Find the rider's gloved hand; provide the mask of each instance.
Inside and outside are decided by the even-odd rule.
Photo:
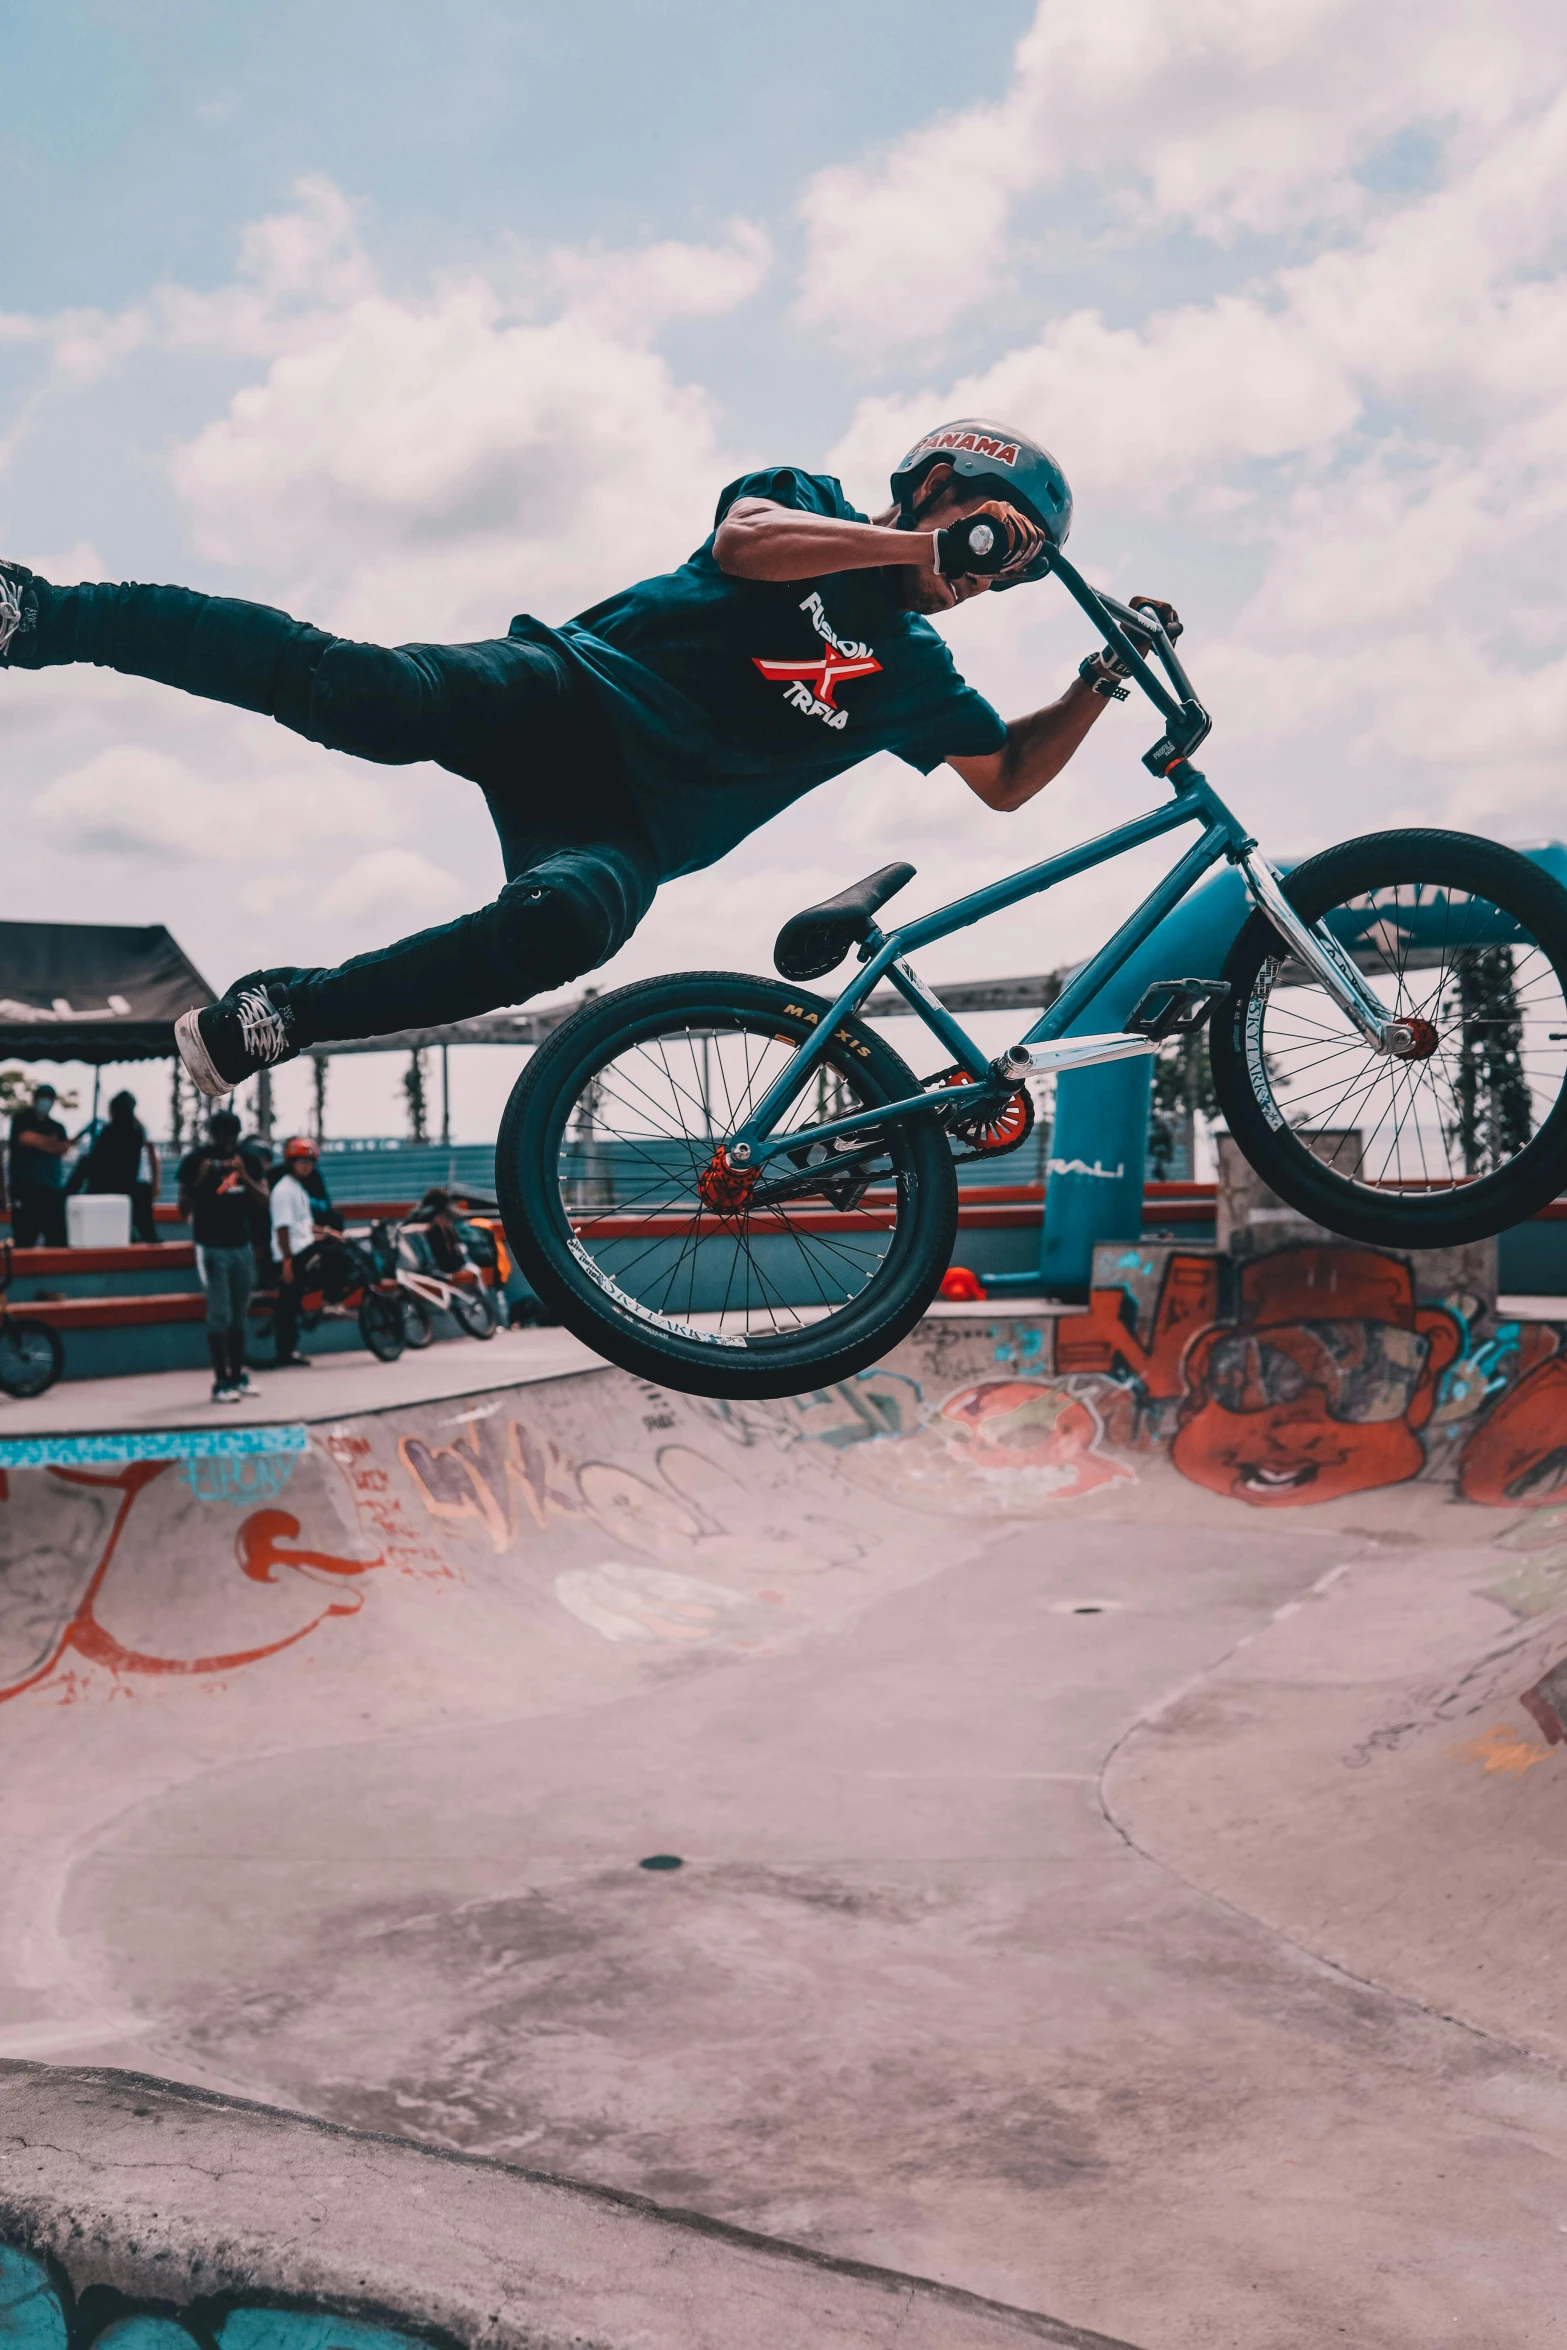
[[[1126,699],[1126,688],[1119,681],[1131,675],[1130,667],[1122,655],[1106,645],[1082,663],[1079,672],[1103,698]],[[1183,625],[1174,606],[1168,602],[1141,595],[1131,598],[1132,609],[1149,611],[1154,614],[1172,645],[1183,632]],[[1152,630],[1139,627],[1134,620],[1122,619],[1123,632],[1146,659],[1156,640]]]
[[[933,533],[935,569],[944,577],[991,576],[1026,567],[1046,544],[1043,532],[1024,514],[1000,501],[989,501],[961,520]]]

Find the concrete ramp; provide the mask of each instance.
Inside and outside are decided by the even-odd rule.
[[[124,2171],[43,2181],[21,2214],[48,2250],[103,2244],[143,2295],[146,2211],[179,2219],[178,2288],[215,2227],[204,2156],[143,2173],[133,2126],[250,2132],[228,2176],[303,2178],[336,2161],[386,2213],[373,2306],[472,2341],[502,2256],[524,2310],[535,2192],[643,2249],[609,2252],[605,2303],[550,2300],[571,2262],[540,2270],[541,2309],[588,2341],[747,2341],[747,2334],[631,2332],[617,2277],[694,2276],[700,2237],[719,2305],[805,2312],[804,2341],[871,2340],[902,2294],[899,2342],[1107,2339],[1151,2349],[1425,2349],[1439,2339],[1538,2350],[1557,2324],[1567,2160],[1556,1826],[1567,1746],[1552,1739],[1567,1562],[1549,1486],[1552,1332],[1484,1359],[1417,1343],[1274,1338],[1307,1380],[1330,1354],[1321,1412],[1298,1409],[1300,1382],[1253,1414],[1232,1370],[1253,1340],[1218,1326],[1187,1393],[1198,1279],[1165,1274],[1143,1320],[1109,1300],[1070,1320],[949,1311],[861,1380],[789,1403],[719,1407],[595,1369],[305,1421],[0,1438],[0,1760],[7,1796],[0,1938],[0,2056],[148,2075],[299,2116],[283,2125],[115,2078],[11,2072],[8,2195],[48,2141],[86,2165],[93,2131],[123,2132]],[[281,2271],[263,2204],[221,2276],[337,2302],[351,2229],[326,2268]],[[480,2284],[413,2290],[445,2227]],[[836,2336],[822,2314],[859,2264],[875,2269]],[[458,2235],[464,2198],[516,2217]],[[296,2249],[325,2224],[284,2199]]]
[[[928,2350],[1012,2350],[1030,2342],[1072,2350],[1129,2350],[1129,2346],[919,2280],[817,2255],[624,2196],[330,2127],[126,2074],[0,2064],[0,2329],[11,2350],[72,2350],[90,2340],[141,2350],[433,2350],[454,2342],[486,2342],[508,2350]]]

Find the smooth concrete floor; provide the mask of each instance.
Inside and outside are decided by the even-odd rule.
[[[1413,1488],[1316,1511],[1254,1512],[1184,1487],[1160,1461],[1082,1501],[955,1484],[912,1445],[850,1445],[781,1410],[728,1416],[608,1373],[544,1383],[465,1414],[436,1405],[357,1423],[367,1462],[394,1466],[413,1442],[471,1462],[524,1409],[535,1508],[448,1505],[437,1563],[382,1583],[357,1615],[239,1673],[35,1689],[0,1713],[0,1761],[14,1796],[0,2052],[130,2066],[592,2181],[982,2293],[1156,2350],[1426,2350],[1432,2343],[1538,2350],[1559,2339],[1567,2212],[1567,2036],[1560,2031],[1560,1757],[1510,1775],[1452,1750],[1503,1712],[1562,1626],[1542,1617],[1517,1655],[1490,1545],[1509,1522]],[[1465,1978],[1463,1954],[1512,1887],[1520,1921]],[[1426,1726],[1369,1772],[1346,1762],[1390,1718]],[[1492,1659],[1474,1724],[1441,1708],[1480,1652]],[[157,1565],[117,1602],[152,1641]],[[715,1586],[734,1594],[734,1614],[697,1620]]]

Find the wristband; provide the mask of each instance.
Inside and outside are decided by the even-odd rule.
[[[1079,666],[1078,675],[1090,684],[1094,692],[1102,698],[1124,701],[1128,698],[1128,689],[1116,682],[1115,676],[1107,666],[1104,654],[1096,653],[1086,657]]]

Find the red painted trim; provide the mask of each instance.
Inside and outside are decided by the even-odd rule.
[[[42,1321],[60,1330],[132,1327],[199,1322],[205,1319],[206,1301],[200,1291],[119,1297],[96,1297],[38,1300],[19,1298],[13,1300],[17,1319]]]
[[[164,1270],[169,1272],[193,1270],[195,1262],[194,1246],[189,1241],[101,1248],[39,1248],[15,1251],[13,1260],[16,1278]]]

